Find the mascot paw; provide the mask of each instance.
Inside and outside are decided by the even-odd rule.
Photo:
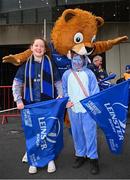
[[[19,66],[20,65],[28,59],[28,58],[32,53],[31,49],[27,49],[27,50],[21,53],[20,53],[13,55],[6,56],[2,58],[3,63],[8,63],[6,62],[14,64],[15,66]]]
[[[114,44],[118,44],[129,39],[128,38],[127,36],[121,36],[123,37],[119,37],[114,40]]]
[[[17,66],[21,64],[19,59],[15,59],[17,58],[13,55],[8,55],[10,56],[6,56],[2,58],[2,62],[4,63],[8,63],[6,62],[11,63]]]

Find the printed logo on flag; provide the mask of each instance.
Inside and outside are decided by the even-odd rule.
[[[40,129],[39,133],[36,134],[36,146],[39,147],[40,145],[41,149],[42,150],[43,150],[47,148],[48,146],[47,147],[47,142],[54,143],[56,143],[56,139],[58,136],[60,132],[61,127],[59,118],[55,117],[46,117],[48,118],[43,117],[39,117],[38,120],[39,127]],[[53,121],[51,120],[55,121],[55,123],[52,130],[50,131],[52,132],[47,133],[47,122],[49,121]]]
[[[108,103],[104,104],[105,107],[110,116],[108,117],[111,117],[107,119],[109,120],[111,126],[114,133],[117,133],[119,140],[123,140],[124,138],[124,134],[126,126],[126,120],[124,116],[122,120],[120,115],[120,117],[117,117],[117,113],[120,111],[126,110],[127,113],[127,108],[129,107],[124,105],[124,104],[116,102],[117,103],[113,103],[112,107],[110,103]],[[122,107],[124,108],[121,108]]]
[[[61,128],[60,125],[61,127],[59,118],[55,117],[50,117],[46,119],[49,120],[54,119],[55,121],[55,125],[53,129],[49,134],[48,132],[47,141],[51,143],[56,143],[56,139],[58,136],[60,132]]]
[[[84,107],[85,105],[91,112],[92,113],[95,115],[100,114],[102,112],[100,110],[93,101],[89,100],[88,102],[84,103]]]
[[[30,111],[29,109],[23,109],[23,113],[25,126],[32,127],[32,122],[31,118]]]

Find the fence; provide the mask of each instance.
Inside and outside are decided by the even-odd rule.
[[[0,113],[1,111],[0,115],[0,119],[2,119],[1,124],[9,123],[8,122],[8,117],[15,117],[20,116],[19,110],[17,110],[16,105],[13,99],[12,90],[12,86],[0,86]]]

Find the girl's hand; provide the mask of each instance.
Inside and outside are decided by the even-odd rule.
[[[66,108],[70,108],[74,105],[73,102],[69,101],[68,102],[66,105]]]
[[[19,102],[21,103],[17,103],[17,107],[19,110],[24,109],[24,105],[23,102]]]

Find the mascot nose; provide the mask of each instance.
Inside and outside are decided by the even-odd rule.
[[[94,52],[94,47],[85,47],[85,48],[87,52],[87,54],[90,54],[88,55],[92,54],[93,50]]]

